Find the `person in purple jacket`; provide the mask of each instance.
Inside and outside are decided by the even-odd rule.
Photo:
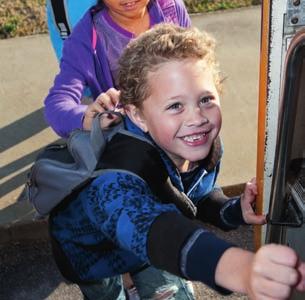
[[[66,137],[75,129],[83,128],[90,131],[93,116],[102,111],[117,101],[119,94],[116,81],[118,68],[117,61],[128,42],[157,23],[170,22],[183,27],[189,27],[191,22],[182,0],[141,0],[137,1],[129,0],[118,1],[114,0],[103,0],[89,10],[74,28],[71,35],[65,41],[60,66],[60,73],[56,76],[54,84],[45,100],[45,117],[48,123],[59,136]],[[81,102],[86,88],[88,86],[94,101],[88,105]]]

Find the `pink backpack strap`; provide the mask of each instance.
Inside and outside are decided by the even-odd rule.
[[[92,30],[92,48],[95,52],[96,49],[97,39],[97,34],[96,29],[93,23]]]
[[[163,12],[164,17],[166,22],[172,23],[179,24],[179,22],[177,14],[176,4],[174,0],[157,0]]]
[[[97,33],[95,25],[94,18],[95,14],[102,9],[102,6],[98,4],[94,6],[90,9],[90,11],[92,19],[92,48],[94,51],[94,52],[96,51],[97,39]]]

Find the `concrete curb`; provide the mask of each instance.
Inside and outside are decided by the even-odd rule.
[[[25,241],[37,240],[42,239],[48,239],[48,219],[37,220],[33,219],[32,220],[26,219],[28,220],[22,220],[6,223],[8,224],[0,224],[0,245],[11,243],[15,243]],[[244,184],[237,184],[223,187],[223,191],[227,196],[231,197],[242,194],[244,188]],[[32,216],[33,215],[32,211],[30,212]]]

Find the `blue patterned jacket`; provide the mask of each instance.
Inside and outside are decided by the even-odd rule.
[[[204,228],[203,223],[185,217],[173,203],[163,203],[154,195],[146,182],[138,176],[128,171],[110,168],[106,170],[67,205],[51,216],[51,234],[57,240],[79,278],[85,281],[95,281],[122,273],[135,271],[147,263],[189,279],[202,281],[215,289],[214,274],[217,263],[224,251],[232,245],[220,239]],[[196,218],[204,222],[210,222],[224,229],[232,229],[237,227],[242,221],[239,199],[229,199],[223,202],[224,196],[220,189],[215,186],[222,151],[219,147],[213,150],[217,154],[211,156],[210,161],[203,163],[192,174],[180,174],[166,155],[159,149],[160,154],[173,185],[180,191],[185,193],[197,207],[197,214]],[[125,124],[128,131],[141,137],[151,139],[148,135],[144,133],[126,117]]]

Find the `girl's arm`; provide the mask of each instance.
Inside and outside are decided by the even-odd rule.
[[[299,263],[297,254],[289,247],[280,245],[270,244],[260,248],[256,254],[237,248],[229,248],[220,259],[216,268],[215,279],[218,284],[230,290],[247,294],[252,299],[289,299],[291,292],[295,287],[300,291],[305,291],[305,263]]]
[[[223,293],[234,291],[247,294],[253,299],[287,299],[296,285],[298,290],[305,290],[305,263],[299,263],[296,253],[288,247],[279,245],[265,245],[256,254],[238,248],[216,237],[213,233],[209,232],[197,223],[181,215],[173,205],[160,203],[151,193],[144,181],[128,173],[112,171],[101,176],[94,181],[88,193],[89,197],[86,202],[86,209],[90,218],[110,240],[123,249],[127,249],[144,262],[148,262],[156,267],[191,280],[200,281]]]
[[[91,17],[88,13],[78,24],[69,38],[65,41],[64,45],[63,56],[61,60],[59,73],[55,79],[54,84],[44,102],[45,106],[45,116],[47,121],[57,134],[66,138],[75,128],[82,128],[82,121],[87,105],[80,104],[85,87],[89,85],[91,90],[98,90],[98,84],[95,78],[94,60],[93,59],[91,41],[92,30]]]

